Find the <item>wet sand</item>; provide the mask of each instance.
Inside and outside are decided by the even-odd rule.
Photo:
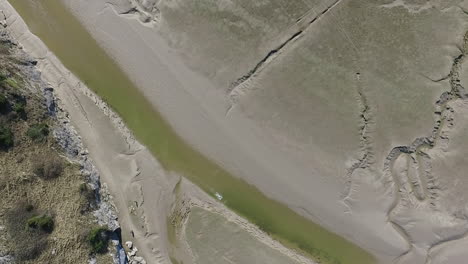
[[[172,190],[179,179],[177,175],[167,172],[151,155],[149,150],[155,145],[149,144],[147,149],[138,143],[124,125],[123,121],[114,113],[92,92],[86,89],[85,85],[101,87],[95,91],[110,103],[114,97],[107,97],[103,95],[103,87],[111,87],[118,90],[112,83],[107,83],[103,75],[96,79],[92,76],[83,77],[84,83],[79,82],[35,36],[30,34],[14,12],[10,11],[7,21],[12,24],[12,30],[30,53],[39,59],[39,64],[45,77],[57,90],[59,97],[70,114],[75,125],[84,139],[84,141],[103,176],[104,182],[108,183],[111,191],[115,196],[117,206],[121,211],[121,223],[129,230],[135,231],[139,245],[143,248],[142,252],[146,257],[155,261],[168,259],[165,216],[170,212],[169,208],[173,199]],[[329,237],[333,245],[340,247],[341,242],[344,247],[353,248],[351,244],[291,212],[286,207],[267,199],[252,187],[241,181],[234,180],[221,182],[230,190],[234,186],[244,186],[235,190],[249,189],[242,193],[242,201],[250,205],[243,208],[234,203],[235,196],[230,196],[228,192],[222,192],[228,206],[242,212],[256,211],[255,206],[269,207],[273,216],[264,211],[262,215],[257,215],[253,222],[265,219],[280,223],[299,223],[296,227],[298,232],[301,225],[308,230],[319,232],[310,234],[321,234],[317,238]],[[70,69],[79,64],[76,51],[88,45],[82,35],[78,35],[79,40],[73,53],[67,59],[73,59]],[[186,169],[190,180],[197,175],[197,167]],[[96,56],[104,65],[94,65],[101,70],[105,65],[106,60],[92,52],[90,56]],[[188,149],[189,160],[195,156],[195,161],[201,161],[193,150]],[[202,181],[199,185],[209,192],[223,188],[210,189]],[[218,177],[224,172],[215,165],[214,175]],[[288,228],[279,232],[277,238],[287,240],[292,237],[281,237],[281,232],[289,232]],[[151,205],[143,201],[148,199],[160,201]],[[261,198],[245,196],[250,193]],[[113,81],[122,81],[113,75]],[[127,104],[134,106],[139,104],[133,104],[127,100]],[[171,149],[171,153],[182,154]],[[101,73],[109,73],[108,68]],[[46,30],[59,30],[52,27]],[[144,111],[136,111],[136,113],[147,113]],[[164,139],[170,141],[174,136]],[[83,60],[88,66],[90,61]],[[91,67],[91,73],[97,70]],[[356,253],[361,254],[357,246]],[[273,226],[272,232],[278,227]],[[78,74],[82,72],[76,68]],[[175,166],[175,170],[182,169]],[[142,180],[146,184],[139,184]],[[175,147],[169,143],[170,148]],[[125,86],[125,82],[119,86]],[[161,124],[155,123],[156,127]],[[131,96],[125,98],[135,98]],[[249,217],[253,216],[245,213]]]

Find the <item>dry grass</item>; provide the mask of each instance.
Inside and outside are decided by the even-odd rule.
[[[57,177],[44,180],[36,176],[33,171],[33,164],[37,156],[54,153],[51,149],[53,145],[30,145],[20,144],[8,152],[0,154],[0,221],[11,212],[17,212],[20,200],[32,205],[39,212],[47,212],[54,216],[54,229],[46,239],[47,243],[42,240],[35,240],[37,247],[44,251],[36,258],[23,263],[87,263],[90,250],[86,240],[82,235],[92,228],[94,220],[91,215],[83,212],[82,208],[89,198],[85,198],[80,187],[83,182],[83,178],[76,165],[70,164],[56,153],[56,161],[61,161],[63,166],[63,172]],[[9,246],[14,253],[28,245],[15,243],[16,239],[9,234],[13,241]],[[21,223],[21,227],[26,226]]]
[[[46,124],[52,128],[53,122],[47,116],[41,96],[27,91],[24,87],[20,90],[0,80],[0,93],[9,100],[24,99],[24,115],[11,115],[11,112],[0,114],[0,121],[12,131],[14,138],[14,145],[6,151],[0,151],[0,226],[6,227],[6,233],[0,233],[0,243],[6,242],[10,254],[14,254],[21,263],[32,263],[36,264],[47,263],[87,263],[91,250],[84,235],[95,225],[93,216],[89,214],[92,200],[91,191],[80,186],[84,181],[78,166],[67,161],[61,154],[60,149],[50,134],[44,134],[44,140],[31,140],[27,132],[33,124]],[[27,227],[27,220],[36,215],[44,215],[51,216],[54,222],[53,229],[46,232],[36,229]],[[4,71],[5,67],[9,67],[7,60],[0,51],[0,72]],[[111,263],[111,258],[108,254],[98,257],[100,263]],[[24,84],[18,75],[14,75],[17,80],[14,84]],[[13,72],[8,75],[13,77]]]

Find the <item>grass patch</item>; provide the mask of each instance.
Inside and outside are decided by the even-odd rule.
[[[15,89],[19,89],[20,88],[18,82],[13,78],[10,77],[6,79],[5,78],[4,82],[11,87]]]
[[[42,142],[46,140],[48,135],[49,135],[49,127],[48,125],[44,123],[39,123],[41,124],[36,124],[30,127],[27,132],[26,134],[29,138],[35,142]]]
[[[94,253],[102,254],[107,253],[109,240],[110,238],[108,229],[104,227],[96,227],[92,229],[91,229],[87,237],[87,240],[91,248],[91,252]]]
[[[0,124],[0,149],[3,150],[7,150],[12,147],[14,143],[13,134],[10,128]]]

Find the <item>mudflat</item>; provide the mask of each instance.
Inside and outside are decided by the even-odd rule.
[[[79,60],[92,61],[95,56],[70,61],[68,67],[112,106],[167,170],[182,174],[212,195],[221,194],[224,203],[286,244],[291,241],[317,257],[325,250],[344,263],[365,263],[371,257],[310,222],[318,223],[368,251],[383,263],[436,263],[463,259],[468,224],[464,176],[464,142],[466,98],[467,12],[467,1],[414,1],[400,0],[360,1],[349,0],[311,1],[177,0],[62,1],[66,6],[17,0],[12,2],[28,21],[41,14],[48,19],[37,17],[37,23],[29,23],[31,28],[41,27],[44,41],[62,41],[49,28],[73,23],[72,29],[80,28],[80,37],[60,48],[65,52],[76,43],[77,51],[82,45],[108,54],[106,65],[97,62],[98,67],[109,67],[113,80],[100,80],[97,73],[79,73],[90,70],[83,66],[72,68]],[[119,79],[122,71],[129,79]],[[50,22],[60,18],[64,23]]]
[[[10,1],[14,7],[22,15],[34,34],[41,38],[50,50],[60,59],[63,64],[115,110],[141,143],[145,145],[158,159],[166,170],[174,171],[186,177],[212,195],[217,192],[222,194],[224,204],[248,219],[275,238],[294,248],[299,248],[317,260],[344,261],[354,260],[360,263],[370,263],[373,259],[368,253],[344,239],[298,214],[279,202],[268,198],[256,188],[243,180],[232,176],[221,167],[203,156],[182,140],[135,86],[74,17],[70,15],[63,5],[54,1],[33,2],[21,1]],[[124,201],[118,202],[123,205]]]

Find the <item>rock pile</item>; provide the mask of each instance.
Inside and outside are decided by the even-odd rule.
[[[142,257],[137,255],[138,250],[136,246],[134,246],[132,241],[128,241],[124,243],[127,249],[127,257],[129,261],[130,264],[146,264],[146,260]]]

